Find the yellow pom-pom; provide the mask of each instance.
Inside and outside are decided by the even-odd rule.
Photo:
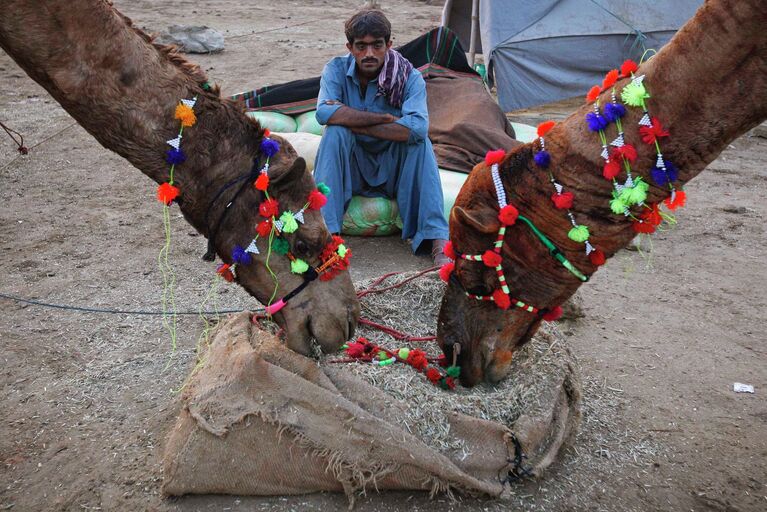
[[[196,121],[196,117],[194,112],[191,107],[183,104],[179,104],[176,108],[175,113],[175,118],[181,121],[182,127],[190,127],[194,125]]]

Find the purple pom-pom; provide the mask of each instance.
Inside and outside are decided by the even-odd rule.
[[[610,122],[614,122],[618,119],[622,118],[626,112],[625,108],[622,104],[616,103],[607,103],[604,108],[604,117]]]
[[[669,182],[669,178],[667,173],[662,169],[655,167],[651,168],[651,176],[654,182],[659,186],[666,186]]]
[[[232,252],[232,261],[237,264],[249,265],[252,260],[251,255],[247,252],[239,245],[235,245],[235,246]]]
[[[538,152],[534,156],[534,161],[539,167],[546,168],[550,165],[550,155],[547,151],[543,150]]]
[[[260,148],[263,153],[264,153],[267,158],[269,158],[276,154],[279,150],[279,143],[269,138],[265,138],[261,141]]]
[[[586,120],[591,131],[597,132],[604,129],[608,123],[606,119],[602,116],[594,112],[589,112],[586,116]]]
[[[668,160],[664,159],[664,163],[666,168],[666,173],[670,182],[675,182],[678,177],[678,171],[676,167]]]
[[[174,165],[178,165],[184,162],[186,158],[185,154],[179,149],[172,148],[166,152],[166,160],[169,164]]]

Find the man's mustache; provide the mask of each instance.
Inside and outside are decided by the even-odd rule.
[[[363,59],[362,62],[363,63],[371,62],[376,63],[378,62],[378,59],[374,58],[365,58],[367,59]]]

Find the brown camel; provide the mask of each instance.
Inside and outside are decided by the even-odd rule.
[[[645,75],[644,84],[650,96],[645,105],[671,135],[661,140],[663,155],[679,169],[676,189],[706,168],[732,140],[767,119],[767,4],[762,0],[708,0],[662,51],[641,66],[634,76]],[[500,287],[496,270],[480,262],[458,259],[442,303],[438,326],[438,341],[449,359],[460,343],[461,383],[470,386],[482,381],[496,382],[507,376],[514,350],[532,337],[543,317],[513,305],[505,311],[492,302],[469,297],[467,293],[487,296]],[[590,103],[545,134],[545,148],[551,157],[548,169],[565,190],[575,194],[571,211],[578,224],[590,227],[590,242],[608,258],[624,247],[637,235],[631,217],[611,213],[610,202],[615,187],[603,177],[602,144],[583,119],[594,107]],[[552,205],[552,188],[547,171],[534,161],[534,155],[542,150],[539,140],[508,152],[499,167],[501,179],[509,203],[543,232],[563,254],[586,277],[596,271],[598,260],[586,255],[583,244],[567,238],[573,225],[564,211]],[[513,297],[537,308],[551,309],[567,300],[583,282],[558,262],[525,222],[517,221],[506,230],[502,254],[502,268]],[[500,228],[498,200],[490,169],[484,162],[475,167],[459,194],[450,218],[450,235],[456,250],[466,254],[480,254],[492,247]],[[642,108],[628,108],[622,121],[627,141],[639,151],[632,172],[651,185],[644,203],[650,206],[669,197],[669,186],[656,186],[648,171],[656,164],[656,148],[641,141],[637,123],[643,115]],[[602,107],[611,101],[611,86],[597,97]],[[638,204],[629,210],[635,218],[650,209]],[[615,124],[605,129],[608,143],[617,136]],[[618,95],[631,80],[625,78],[616,83]],[[606,70],[621,63],[605,63]]]
[[[176,170],[175,180],[182,193],[178,203],[187,221],[211,241],[214,251],[229,264],[235,245],[247,245],[254,237],[263,193],[246,185],[223,217],[222,213],[238,187],[226,188],[226,184],[249,175],[265,132],[245,115],[239,106],[220,97],[218,88],[208,88],[203,72],[168,48],[152,44],[150,38],[104,0],[55,0],[45,1],[11,0],[0,3],[0,46],[78,122],[103,145],[121,155],[158,184],[169,180],[169,166],[165,161],[166,141],[178,134],[179,122],[173,116],[180,99],[198,98],[194,108],[198,122],[183,132],[183,150],[188,160]],[[313,281],[274,316],[287,332],[287,343],[292,349],[308,355],[312,335],[325,351],[336,350],[355,330],[360,308],[348,272],[344,271],[331,281]],[[315,185],[302,160],[284,140],[279,152],[271,158],[269,193],[279,201],[280,211],[301,209]],[[320,266],[320,254],[332,239],[318,211],[307,210],[304,224],[294,233],[286,235],[292,254],[314,266]],[[268,303],[275,286],[266,265],[264,245],[252,264],[236,266],[236,281],[261,302]],[[270,265],[279,282],[278,299],[305,281],[292,272],[288,257],[271,255]]]

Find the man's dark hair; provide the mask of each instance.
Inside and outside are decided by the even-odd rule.
[[[391,32],[391,25],[389,21],[381,11],[372,9],[367,9],[358,12],[345,22],[345,34],[349,43],[353,43],[355,39],[360,39],[368,35],[370,35],[376,38],[383,37],[386,43],[390,40]]]

